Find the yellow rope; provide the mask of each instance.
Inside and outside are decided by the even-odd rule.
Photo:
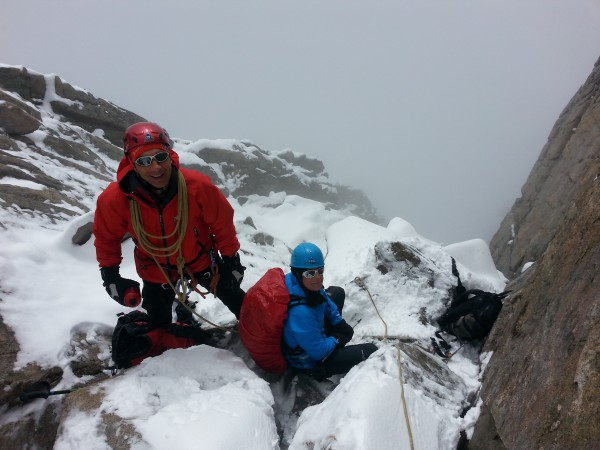
[[[187,186],[184,177],[181,172],[178,172],[178,211],[175,220],[177,224],[173,231],[167,235],[154,235],[147,232],[144,227],[140,208],[138,203],[132,199],[130,201],[130,214],[132,223],[132,227],[137,237],[139,246],[148,254],[152,257],[168,284],[175,294],[175,298],[184,308],[204,321],[217,328],[227,331],[234,331],[232,328],[222,327],[213,323],[199,314],[186,304],[187,292],[187,284],[185,281],[185,261],[182,254],[182,244],[187,230],[189,209],[188,204]],[[165,258],[178,254],[176,259],[178,275],[181,282],[181,291],[177,290],[170,278],[158,260],[159,256]],[[177,236],[176,240],[170,245],[161,247],[153,244],[149,239],[162,240],[168,239],[174,236]],[[193,289],[204,297],[203,293],[193,287]]]
[[[404,413],[409,439],[411,450],[414,450],[414,443],[405,396],[404,381],[401,358],[401,351],[400,344],[396,344],[395,347],[397,351],[397,356],[399,372],[399,378],[401,386],[401,396]],[[363,279],[359,277],[355,277],[354,281],[359,287],[367,292],[377,314],[384,325],[384,342],[388,343],[388,329],[387,324],[381,315],[374,300]]]
[[[188,205],[187,188],[184,176],[179,171],[178,176],[178,212],[176,218],[177,225],[169,235],[153,235],[147,232],[144,228],[139,204],[133,198],[130,202],[130,211],[133,229],[137,236],[140,247],[150,255],[160,257],[168,257],[180,252],[182,243],[187,229],[188,215]],[[177,239],[170,245],[165,247],[161,247],[153,244],[149,239],[162,240],[168,239],[176,235]]]
[[[363,280],[359,277],[355,277],[354,281],[359,287],[367,292],[377,314],[384,325],[384,340],[387,344],[388,337],[387,324],[379,312],[379,311],[367,287]]]
[[[401,385],[401,396],[404,413],[409,437],[410,446],[411,450],[414,450],[414,445],[412,432],[408,412],[408,410],[405,398],[404,380],[402,367],[401,360],[401,353],[400,344],[397,344],[396,346],[399,371],[399,377]]]

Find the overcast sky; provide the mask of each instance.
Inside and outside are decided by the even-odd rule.
[[[322,159],[333,181],[363,189],[384,217],[401,217],[414,225],[423,236],[447,244],[478,237],[489,241],[517,196],[560,113],[590,73],[600,54],[600,0],[435,0],[357,1],[353,0],[285,1],[281,0],[155,1],[0,0],[0,63],[22,65],[42,73],[55,73],[65,80],[166,127],[173,136],[192,140],[224,138],[247,139],[269,151],[290,149]]]

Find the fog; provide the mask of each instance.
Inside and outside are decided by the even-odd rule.
[[[328,0],[295,2],[279,0],[245,1],[182,1],[178,2],[105,0],[98,2],[28,0],[19,2],[3,0],[0,21],[0,63],[22,65],[42,73],[56,73],[68,82],[164,126],[172,136],[193,140],[222,138],[247,139],[269,151],[289,149],[322,159],[332,180],[364,190],[384,218],[401,217],[415,226],[424,237],[446,244],[473,238],[490,239],[516,198],[561,111],[588,76],[600,54],[600,2],[592,0],[474,0],[382,1]]]

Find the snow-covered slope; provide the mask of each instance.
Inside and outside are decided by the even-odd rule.
[[[219,350],[204,346],[169,351],[125,372],[69,394],[54,449],[110,448],[111,439],[125,439],[130,448],[227,449],[312,448],[316,449],[403,448],[433,449],[455,449],[461,431],[469,433],[478,413],[476,396],[487,354],[480,358],[477,347],[466,344],[451,360],[443,361],[429,351],[429,341],[436,329],[434,323],[448,303],[448,290],[457,282],[451,271],[451,255],[455,257],[465,287],[501,291],[506,281],[495,269],[484,243],[477,239],[445,247],[424,238],[404,218],[395,218],[385,227],[355,216],[351,205],[343,208],[283,191],[233,194],[247,176],[231,169],[230,162],[207,161],[208,155],[235,155],[235,159],[279,160],[295,183],[320,183],[324,191],[332,188],[323,172],[313,178],[308,170],[285,161],[290,156],[268,152],[250,144],[232,140],[184,142],[176,140],[176,150],[188,166],[210,166],[235,209],[235,222],[241,244],[242,262],[248,267],[242,287],[250,288],[270,267],[288,268],[290,249],[303,240],[317,243],[326,253],[325,285],[340,285],[347,291],[344,317],[355,329],[354,342],[375,342],[381,349],[346,376],[319,383],[300,377],[272,378],[258,370],[232,333]],[[64,162],[45,144],[43,157],[29,152],[24,138],[13,148],[1,148],[3,152],[31,165],[44,163],[45,170],[60,179],[69,192],[80,192],[77,205],[62,204],[71,214],[50,216],[26,211],[14,205],[2,209],[0,237],[0,313],[5,324],[13,330],[20,347],[15,364],[18,369],[30,363],[63,368],[59,390],[90,381],[71,370],[80,342],[74,342],[74,331],[83,332],[83,340],[101,348],[98,358],[107,362],[110,357],[106,335],[124,309],[109,298],[101,285],[92,239],[73,244],[73,236],[91,222],[94,213],[81,211],[82,203],[93,209],[94,199],[114,174],[116,160],[101,157],[109,175],[102,181],[88,182],[61,171]],[[216,323],[231,324],[234,318],[219,301],[198,298],[198,312]],[[3,424],[40,410],[45,403],[41,401],[4,411]],[[131,241],[125,241],[122,275],[136,279]],[[75,127],[52,119],[48,111],[43,126],[50,136]],[[31,185],[3,178],[3,183],[38,189]],[[44,142],[39,130],[29,139]],[[58,395],[46,401],[60,402]]]

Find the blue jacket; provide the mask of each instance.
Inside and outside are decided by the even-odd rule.
[[[327,337],[324,332],[324,324],[336,325],[341,322],[342,318],[336,306],[329,298],[324,289],[319,293],[324,297],[325,301],[313,307],[306,304],[306,296],[298,280],[292,273],[288,273],[285,278],[286,286],[290,294],[292,302],[299,301],[298,305],[288,307],[288,317],[284,324],[283,333],[283,353],[285,358],[290,366],[299,369],[311,369],[319,362],[327,358],[337,346],[338,340],[333,337]]]

